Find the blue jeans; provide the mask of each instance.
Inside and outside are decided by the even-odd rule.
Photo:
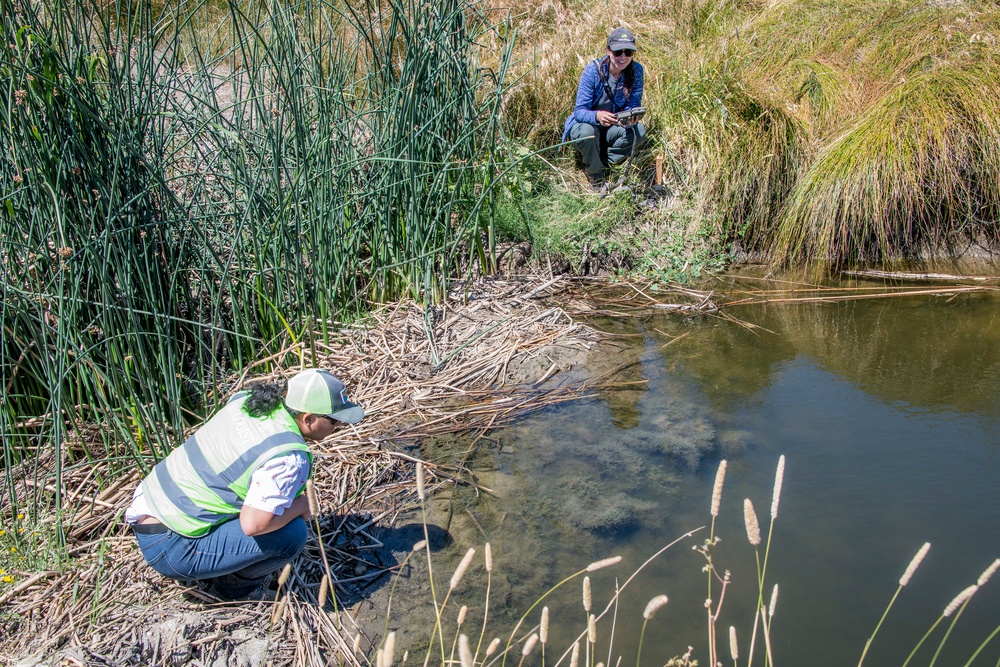
[[[147,563],[156,571],[166,577],[179,580],[209,581],[213,590],[219,597],[234,599],[246,596],[297,555],[304,549],[308,534],[305,522],[300,516],[276,531],[253,537],[245,535],[237,518],[215,526],[206,535],[196,538],[186,537],[170,531],[154,534],[136,533],[137,542]]]

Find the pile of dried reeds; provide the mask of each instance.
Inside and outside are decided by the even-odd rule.
[[[163,578],[145,565],[122,516],[142,475],[138,470],[113,479],[107,461],[63,471],[62,496],[69,510],[64,519],[70,559],[61,570],[15,573],[16,581],[0,591],[3,616],[0,644],[6,656],[59,656],[70,664],[206,664],[219,660],[258,664],[262,651],[273,664],[326,664],[337,655],[351,664],[368,664],[373,652],[371,642],[351,623],[349,614],[333,613],[334,596],[327,596],[326,610],[317,605],[326,554],[339,599],[350,599],[393,568],[381,564],[375,526],[389,526],[414,495],[413,465],[420,453],[407,454],[396,443],[419,443],[421,438],[445,433],[480,432],[503,425],[525,412],[582,395],[586,387],[538,385],[557,369],[558,348],[587,351],[599,338],[594,330],[574,323],[561,308],[545,307],[535,299],[566,285],[557,279],[543,283],[488,281],[442,306],[427,308],[408,301],[377,311],[365,325],[345,326],[337,343],[316,348],[288,347],[280,357],[298,356],[303,365],[330,368],[346,381],[351,397],[366,407],[366,420],[313,447],[316,463],[314,479],[320,503],[319,540],[312,540],[280,592],[288,603],[220,604],[200,591]],[[430,484],[473,483],[465,471],[426,464]],[[24,478],[16,483],[19,494],[54,495],[55,489],[44,481]],[[516,376],[514,366],[544,353],[539,376]],[[83,428],[76,434],[80,448],[87,448],[88,433]],[[254,378],[248,373],[232,382],[237,389]]]

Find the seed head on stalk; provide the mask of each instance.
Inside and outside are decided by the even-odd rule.
[[[756,546],[760,544],[761,540],[759,524],[757,518],[752,502],[748,497],[744,501],[744,513],[745,525],[748,538],[751,545]]]

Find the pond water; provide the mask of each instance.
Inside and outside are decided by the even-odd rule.
[[[588,398],[557,405],[479,441],[472,467],[494,495],[464,493],[451,501],[457,554],[489,540],[496,560],[490,590],[491,637],[504,631],[548,588],[597,559],[621,554],[623,563],[591,575],[595,612],[604,609],[614,591],[650,556],[690,530],[706,527],[656,558],[625,588],[616,611],[598,624],[597,662],[634,664],[646,601],[661,593],[670,598],[648,623],[642,650],[643,665],[662,665],[691,646],[700,665],[708,665],[705,558],[693,549],[707,539],[713,483],[720,459],[728,462],[713,558],[718,570],[732,573],[717,624],[720,661],[730,665],[728,631],[737,628],[741,665],[746,664],[757,596],[755,553],[744,528],[743,499],[753,500],[766,544],[776,463],[786,455],[784,483],[767,563],[764,599],[780,584],[770,636],[775,665],[854,665],[893,595],[904,570],[923,542],[931,542],[930,552],[898,598],[865,659],[867,665],[902,664],[948,603],[1000,556],[1000,504],[997,499],[1000,464],[1000,313],[998,295],[980,293],[944,296],[917,296],[818,304],[761,304],[730,311],[741,323],[708,316],[651,315],[593,320],[592,325],[617,335],[592,363],[623,368]],[[962,665],[1000,624],[1000,573],[975,594],[947,639],[936,665]],[[551,664],[586,627],[579,576],[545,599],[552,615],[545,664]],[[461,601],[480,614],[486,597],[482,572],[471,576]],[[938,626],[910,664],[929,664],[954,616]],[[988,644],[973,665],[998,665],[1000,637]],[[763,665],[763,640],[758,629],[754,663]],[[528,618],[536,624],[540,606]]]

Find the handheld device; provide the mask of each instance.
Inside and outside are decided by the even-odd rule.
[[[645,107],[637,107],[619,112],[615,114],[616,120],[619,125],[626,126],[633,124],[643,117],[646,112]]]

